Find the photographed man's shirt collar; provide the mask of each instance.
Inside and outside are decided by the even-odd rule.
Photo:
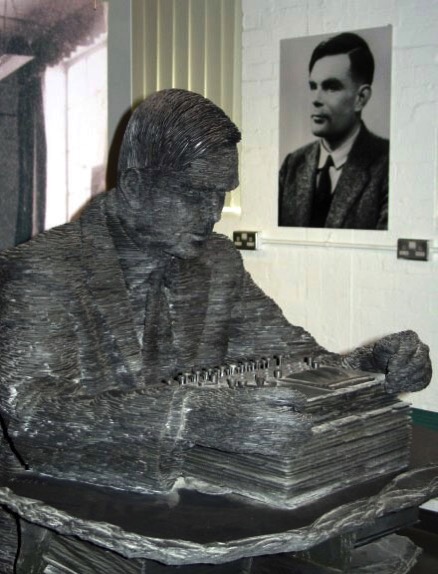
[[[328,155],[331,155],[335,169],[338,170],[342,168],[346,162],[348,155],[352,148],[361,128],[361,124],[359,124],[352,134],[340,147],[335,150],[331,152],[327,150],[322,139],[320,141],[320,152],[318,166],[318,170],[322,169],[326,162]]]

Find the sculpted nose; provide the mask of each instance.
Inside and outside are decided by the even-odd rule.
[[[220,210],[217,202],[216,202],[210,206],[209,216],[214,223],[216,223],[220,220],[221,216],[221,210]]]
[[[221,194],[213,192],[211,196],[210,195],[210,200],[208,206],[208,214],[211,219],[214,223],[218,222],[221,218],[221,215],[223,207],[224,199]]]
[[[225,193],[216,192],[212,191],[205,191],[203,196],[199,205],[200,210],[199,213],[201,218],[213,224],[218,222],[221,218],[222,211],[225,197]]]
[[[216,202],[215,203],[215,220],[218,221],[220,220],[221,216],[222,209],[223,207],[223,203],[220,198],[217,198]]]

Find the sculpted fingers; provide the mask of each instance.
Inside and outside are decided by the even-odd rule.
[[[375,361],[386,375],[386,387],[389,392],[399,392],[419,390],[427,385],[430,381],[432,372],[429,354],[429,347],[422,342],[414,331],[408,330],[385,337],[376,343],[373,352]]]
[[[386,376],[386,387],[389,392],[418,391],[426,387],[430,382],[432,375],[432,367],[429,354],[429,347],[423,343],[418,338],[415,348],[404,346],[403,353],[396,355],[389,361]]]

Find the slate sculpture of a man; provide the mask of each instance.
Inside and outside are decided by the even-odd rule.
[[[283,408],[295,399],[264,389],[215,392],[162,384],[179,373],[243,358],[266,356],[275,353],[318,356],[321,362],[386,373],[388,392],[419,389],[428,384],[432,373],[427,348],[412,331],[395,334],[343,357],[324,350],[306,330],[288,323],[275,303],[260,290],[244,270],[241,257],[226,237],[213,233],[213,225],[219,220],[226,193],[238,184],[237,155],[238,129],[216,105],[199,95],[182,90],[167,90],[151,95],[135,110],[126,131],[120,154],[117,188],[95,198],[76,221],[56,228],[2,254],[0,264],[0,411],[6,438],[19,464],[48,474],[121,487],[158,491],[172,487],[185,451],[193,443],[243,452],[265,452],[286,447],[294,435],[306,432],[306,421]],[[216,415],[219,409],[230,414],[225,419]],[[203,421],[208,421],[209,433],[203,432]]]

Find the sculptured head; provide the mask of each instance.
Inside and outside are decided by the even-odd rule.
[[[119,215],[125,228],[133,240],[142,248],[150,248],[183,258],[197,257],[220,217],[226,193],[238,186],[237,143],[240,139],[240,132],[223,111],[210,101],[198,94],[182,90],[171,89],[158,92],[151,95],[136,108],[127,127],[120,152],[118,170]]]

